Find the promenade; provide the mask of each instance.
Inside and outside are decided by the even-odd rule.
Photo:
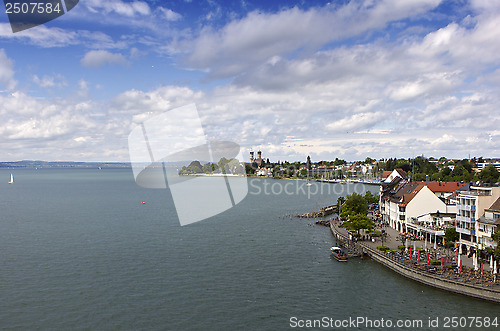
[[[378,227],[377,230],[385,230],[386,234],[382,244],[382,240],[379,236],[372,241],[365,237],[366,240],[351,240],[347,230],[339,226],[341,222],[331,220],[330,225],[331,230],[340,245],[352,250],[354,248],[396,272],[406,277],[428,285],[449,291],[500,303],[500,279],[496,280],[496,275],[492,274],[488,264],[484,264],[482,274],[480,269],[474,270],[472,260],[465,255],[461,255],[462,269],[456,268],[456,254],[450,249],[437,246],[434,250],[434,244],[420,240],[414,241],[409,241],[408,246],[414,252],[414,247],[425,249],[427,245],[426,251],[422,250],[418,260],[418,254],[409,255],[409,251],[397,249],[403,244],[399,233],[390,227]],[[429,253],[429,261],[433,260],[444,261],[443,265],[433,265],[427,262],[427,252]],[[378,246],[388,246],[390,251],[384,252],[377,249]]]

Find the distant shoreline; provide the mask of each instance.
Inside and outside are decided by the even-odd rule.
[[[34,161],[28,160],[25,161],[0,162],[0,168],[80,168],[85,169],[124,168],[130,168],[132,167],[130,163],[120,162],[83,162],[61,161]]]

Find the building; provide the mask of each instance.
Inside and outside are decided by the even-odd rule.
[[[496,214],[495,209],[499,207],[495,204],[500,196],[500,187],[491,187],[471,186],[469,190],[460,192],[456,197],[457,205],[457,231],[460,235],[460,244],[470,248],[476,248],[483,249],[488,240],[487,237],[491,238],[491,227],[495,224],[489,221],[494,218]],[[486,210],[488,210],[488,217],[486,217]],[[481,216],[485,217],[479,221]],[[480,234],[478,229],[482,229]]]
[[[399,177],[403,179],[408,179],[408,177],[405,171],[404,171],[400,168],[396,169],[392,170],[394,171],[384,171],[382,175],[382,182],[389,183],[391,183],[395,178]]]
[[[500,198],[498,198],[489,208],[485,210],[484,216],[480,217],[477,222],[477,230],[476,234],[477,238],[478,248],[481,249],[488,247],[493,247],[494,249],[497,245],[497,243],[493,238],[492,240],[492,235],[497,231],[497,227],[500,223]]]
[[[259,150],[257,153],[257,158],[254,158],[254,152],[252,151],[250,151],[250,165],[254,164],[255,162],[257,165],[257,167],[260,167],[263,161],[262,156],[262,152]]]
[[[423,221],[422,217],[429,214],[436,213],[443,215],[447,215],[456,213],[456,207],[450,198],[454,192],[458,190],[465,185],[465,183],[449,182],[412,182],[397,176],[389,183],[384,183],[381,187],[380,211],[385,221],[393,228],[401,232],[418,232],[422,229],[416,226]],[[441,216],[441,220],[436,220],[437,224],[450,224],[449,220],[445,219],[445,216]]]
[[[477,163],[477,165],[478,171],[482,171],[486,166],[491,164],[492,165],[498,170],[496,171],[500,171],[500,160],[498,159],[488,159],[490,160],[486,160],[486,162]]]
[[[410,218],[407,223],[407,227],[410,232],[415,233],[420,236],[425,236],[429,242],[437,242],[439,241],[438,237],[442,238],[445,234],[447,228],[456,226],[456,213],[444,213],[437,211]]]

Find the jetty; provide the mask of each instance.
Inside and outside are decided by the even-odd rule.
[[[337,207],[336,205],[332,205],[330,206],[324,207],[316,211],[299,215],[297,215],[297,217],[302,218],[312,218],[323,217],[331,215],[335,213],[337,209]]]
[[[336,240],[339,245],[352,254],[358,254],[363,256],[367,256],[386,267],[407,278],[414,280],[423,284],[443,290],[493,302],[500,303],[500,283],[496,281],[496,277],[492,276],[489,271],[485,271],[485,276],[483,277],[476,273],[470,271],[459,274],[456,269],[452,270],[438,266],[434,266],[418,262],[416,257],[412,258],[400,253],[396,253],[392,250],[384,252],[377,249],[377,246],[381,246],[381,242],[363,241],[359,241],[351,240],[346,229],[342,228],[334,221],[330,221],[330,229]],[[393,244],[396,243],[396,238],[392,238]]]

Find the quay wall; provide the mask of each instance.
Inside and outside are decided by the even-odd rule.
[[[357,242],[359,243],[353,243],[368,256],[377,262],[405,277],[433,287],[448,291],[473,297],[495,302],[500,303],[500,291],[490,288],[468,284],[449,279],[444,278],[437,275],[433,275],[425,273],[410,267],[402,263],[399,263],[391,259],[383,253],[376,250],[364,244]],[[341,233],[330,223],[330,228],[333,235],[342,242],[350,241],[345,235]]]

